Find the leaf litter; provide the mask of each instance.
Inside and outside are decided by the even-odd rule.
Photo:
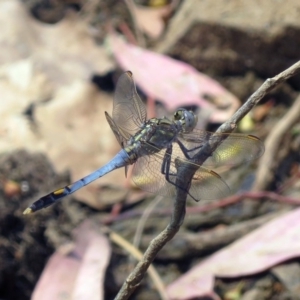
[[[88,81],[93,74],[103,74],[115,67],[114,63],[107,54],[103,46],[97,45],[90,36],[88,25],[73,13],[67,14],[65,19],[55,25],[46,25],[38,22],[31,18],[19,2],[13,0],[0,2],[0,24],[3,29],[0,39],[1,50],[0,59],[0,84],[2,100],[5,105],[0,105],[0,146],[2,153],[21,148],[34,152],[42,152],[47,154],[57,171],[70,170],[72,179],[78,179],[102,165],[117,151],[118,147],[103,117],[104,110],[111,111],[111,96],[94,88]],[[239,106],[239,100],[215,82],[185,64],[179,63],[167,57],[131,45],[111,35],[114,53],[122,68],[132,70],[139,85],[147,95],[163,102],[170,110],[184,104],[196,104],[211,109],[210,117],[212,121],[221,122]],[[225,276],[240,276],[245,274],[231,267],[239,268],[235,261],[224,266],[223,273],[217,268],[216,274],[207,271],[206,283],[210,286],[206,291],[212,292],[213,275]],[[78,197],[93,207],[100,208],[103,199],[99,200],[98,189],[91,186],[77,193]],[[268,268],[273,264],[292,256],[294,244],[290,249],[278,247],[276,253],[282,258],[270,262],[270,257],[266,255],[261,266]],[[66,265],[76,273],[79,269],[77,262],[69,261],[60,253],[56,253],[49,263],[58,266]],[[116,172],[100,181],[102,185],[113,183],[121,186],[126,185],[123,172]],[[229,111],[225,113],[207,101],[207,94],[218,100],[222,98],[227,100]],[[154,81],[158,63],[173,71],[161,78],[159,83]],[[32,103],[34,107],[34,122],[30,121],[24,113]],[[255,252],[249,253],[258,264],[254,264],[252,272],[258,272],[254,267],[260,264]],[[218,253],[207,260],[215,267],[214,263],[218,263]],[[229,248],[224,256],[229,258],[237,253]],[[173,72],[181,81],[168,80]],[[273,249],[266,247],[259,249],[267,254]],[[199,269],[194,282],[202,278]],[[50,274],[54,271],[63,271],[50,265],[51,269]],[[147,74],[139,67],[143,66],[148,65]],[[87,276],[83,273],[75,278],[82,278]],[[288,228],[281,229],[289,236]],[[102,268],[96,275],[103,274]],[[86,233],[90,233],[91,229],[86,228]],[[186,293],[190,292],[189,286]],[[279,222],[276,226],[282,226]]]

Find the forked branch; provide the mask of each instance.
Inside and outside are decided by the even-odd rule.
[[[120,300],[128,299],[141,282],[148,268],[155,258],[157,254],[169,240],[171,240],[178,231],[184,219],[185,213],[187,194],[188,189],[195,170],[190,170],[184,165],[178,169],[180,176],[177,176],[185,179],[185,183],[180,183],[180,186],[186,188],[186,192],[182,188],[177,189],[170,223],[168,225],[156,238],[152,240],[142,259],[136,266],[132,272],[127,278],[115,299]],[[268,93],[282,82],[300,73],[300,61],[284,71],[272,78],[267,79],[256,92],[252,94],[249,98],[231,118],[220,126],[217,132],[221,133],[225,132],[230,133],[236,128],[238,122]],[[203,163],[207,158],[218,146],[222,142],[221,138],[211,140],[205,143],[199,152],[195,157],[197,160],[197,164]]]

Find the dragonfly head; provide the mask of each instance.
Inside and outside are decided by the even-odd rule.
[[[187,133],[192,131],[195,127],[197,125],[198,119],[196,115],[191,111],[181,108],[179,108],[174,114],[173,119],[174,117],[174,121],[178,124],[179,123],[181,127],[183,132]]]

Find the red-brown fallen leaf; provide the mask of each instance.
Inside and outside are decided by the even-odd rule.
[[[77,274],[80,264],[76,259],[71,257],[67,257],[59,252],[55,252],[50,258],[44,271],[38,282],[32,295],[32,300],[46,300],[59,299],[63,296],[67,299],[71,299],[72,291]]]
[[[212,293],[214,276],[225,277],[232,277],[245,276],[261,272],[281,262],[295,257],[300,256],[300,209],[298,208],[279,217],[269,222],[265,225],[242,238],[225,248],[217,252],[193,268],[174,282],[168,286],[167,290],[171,299],[179,299],[181,300],[194,298]]]
[[[190,65],[173,59],[167,56],[137,47],[126,42],[114,33],[111,33],[108,38],[110,44],[117,61],[123,69],[132,71],[137,84],[150,98],[159,100],[165,104],[168,110],[174,110],[179,107],[190,105],[197,105],[204,109],[209,110],[210,114],[210,120],[214,122],[224,122],[233,114],[240,104],[238,99],[214,80],[205,75],[200,73]],[[210,103],[206,100],[207,96],[213,99],[217,105]]]
[[[32,300],[74,299],[79,300],[81,299],[98,300],[104,299],[104,294],[103,287],[106,268],[109,262],[111,251],[110,245],[106,236],[99,233],[93,226],[91,222],[85,220],[75,231],[76,240],[74,248],[70,252],[63,254],[63,247],[52,255],[47,264],[37,284],[32,296]]]

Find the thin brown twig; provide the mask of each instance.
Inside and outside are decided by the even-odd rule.
[[[159,252],[158,256],[160,260],[180,260],[194,257],[198,257],[221,248],[235,241],[261,226],[292,209],[290,208],[284,208],[286,209],[274,212],[268,212],[267,214],[239,222],[234,224],[218,226],[195,233],[187,232],[180,232]],[[146,246],[152,238],[152,234],[145,234],[141,243]]]
[[[267,191],[261,191],[259,192],[247,192],[230,196],[230,197],[225,198],[218,201],[215,201],[209,204],[201,206],[189,207],[187,208],[187,212],[192,214],[193,213],[205,212],[210,211],[214,209],[224,207],[238,202],[246,198],[257,200],[258,199],[266,198],[270,200],[274,200],[280,202],[293,205],[300,205],[300,200],[297,198],[295,198],[287,196],[280,195],[276,193]]]
[[[121,24],[120,22],[119,28],[122,33],[126,38],[128,42],[129,42],[133,45],[134,45],[138,46],[138,42],[133,33],[130,29],[128,25],[126,24],[128,23],[123,22]]]
[[[189,214],[197,214],[210,211],[219,208],[228,206],[236,203],[245,199],[246,198],[256,200],[260,200],[264,198],[275,201],[292,205],[300,205],[300,200],[299,198],[282,195],[274,192],[264,191],[258,191],[260,192],[253,191],[245,192],[237,194],[211,202],[211,203],[200,206],[201,205],[191,207],[187,207],[186,212]],[[143,211],[138,210],[134,211],[125,212],[113,218],[111,218],[105,222],[106,226],[112,222],[117,222],[141,216],[143,213]],[[171,215],[171,209],[160,209],[158,210],[153,210],[152,215],[167,216]]]
[[[297,172],[292,172],[292,176],[279,186],[277,190],[278,193],[282,193],[283,192],[292,186],[296,184],[295,183],[299,181],[300,177],[300,165],[298,165],[296,171]]]
[[[103,227],[102,230],[106,233],[107,233],[111,241],[129,253],[137,260],[143,259],[142,258],[143,254],[133,245],[131,244],[125,239],[118,234],[107,227]],[[150,278],[152,279],[153,283],[157,290],[160,296],[160,299],[165,300],[169,299],[168,298],[166,294],[165,287],[158,273],[154,267],[154,266],[150,265],[148,270]]]
[[[137,228],[134,237],[133,241],[133,245],[137,248],[139,248],[139,244],[141,239],[141,236],[145,226],[146,221],[148,220],[149,216],[153,211],[153,210],[162,199],[162,197],[160,196],[156,196],[154,200],[151,202],[143,212],[139,221],[137,225]]]
[[[133,0],[125,0],[125,2],[131,15],[134,27],[135,32],[136,34],[136,38],[137,42],[140,47],[145,47],[146,44],[145,39],[142,32],[141,31],[139,27],[137,19],[136,14],[135,4],[134,4]]]
[[[275,162],[278,166],[278,160],[275,160],[277,151],[281,146],[282,141],[287,132],[300,118],[300,94],[296,99],[294,103],[287,113],[278,122],[273,128],[269,134],[265,142],[265,153],[267,154],[262,157],[258,168],[255,182],[252,189],[257,191],[265,189],[271,181],[273,177]]]
[[[177,170],[176,185],[182,187],[176,189],[176,195],[174,202],[173,210],[170,223],[168,225],[157,237],[153,239],[146,251],[142,259],[127,278],[115,299],[120,300],[128,299],[130,296],[140,284],[148,268],[159,252],[169,240],[171,240],[178,231],[184,219],[185,213],[187,193],[192,179],[196,170],[188,167],[188,165],[183,163],[179,165]],[[235,129],[237,124],[262,98],[269,92],[282,82],[299,73],[300,73],[300,61],[289,68],[271,79],[267,79],[263,84],[229,120],[220,126],[217,132],[231,132]],[[195,160],[200,164],[204,162],[218,146],[223,141],[220,137],[205,143],[200,150],[195,156]]]

